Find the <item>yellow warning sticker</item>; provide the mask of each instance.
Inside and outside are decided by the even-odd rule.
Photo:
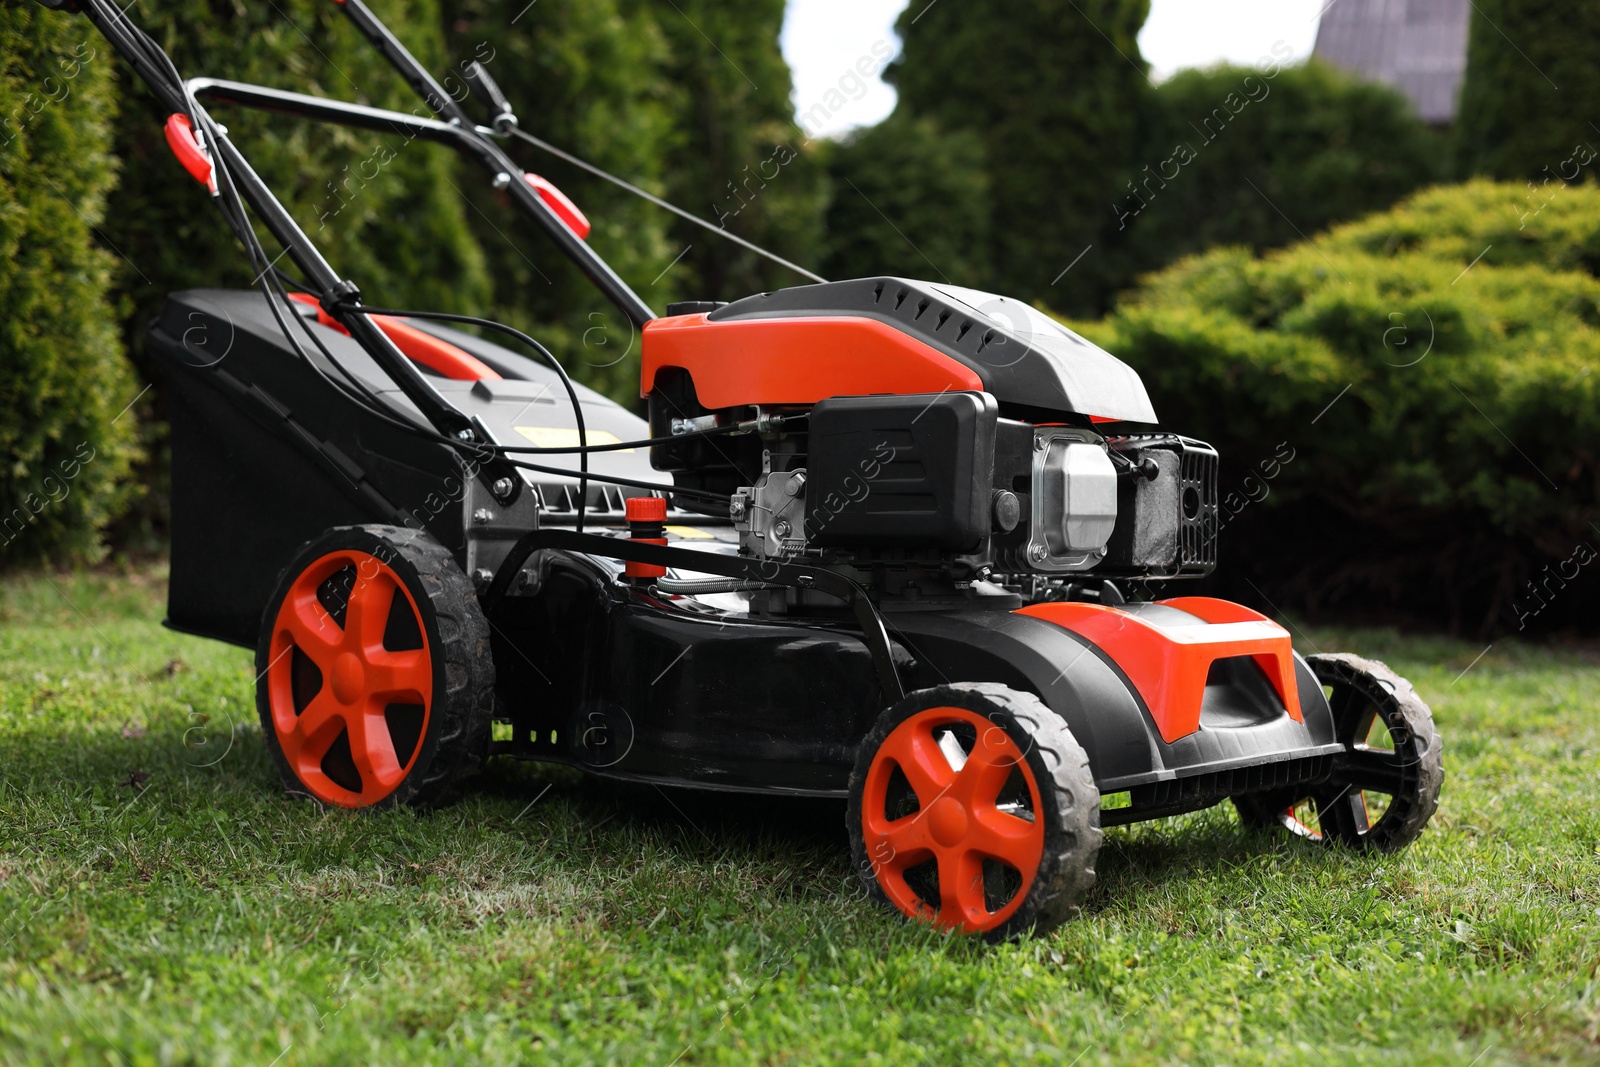
[[[576,448],[581,446],[577,428],[516,426],[513,428],[535,447],[546,448]],[[619,437],[608,431],[592,429],[587,431],[587,441],[590,446],[616,444],[621,443]],[[620,453],[634,453],[636,449],[629,448],[614,450]]]
[[[714,535],[706,531],[691,527],[676,525],[666,525],[663,530],[670,536],[682,539],[714,539]]]

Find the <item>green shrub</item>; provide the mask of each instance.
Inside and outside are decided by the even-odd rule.
[[[1259,249],[1283,246],[1330,226],[1386,207],[1443,175],[1444,140],[1415,117],[1403,95],[1389,88],[1352,79],[1319,63],[1285,68],[1270,54],[1255,68],[1226,66],[1179,73],[1156,88],[1151,128],[1142,158],[1129,166],[1109,208],[1118,221],[1115,239],[1108,247],[1114,283],[1120,288],[1141,274],[1206,248],[1233,243]]]
[[[1552,0],[1473,0],[1467,70],[1456,129],[1463,172],[1507,179],[1572,180],[1571,174],[1580,169],[1592,180],[1598,166],[1594,146],[1600,146],[1594,103],[1600,99],[1600,67],[1595,62],[1600,49],[1600,5]],[[1578,163],[1576,156],[1586,147],[1588,163]]]
[[[830,247],[825,274],[834,279],[884,273],[912,277],[945,278],[960,285],[986,285],[991,271],[989,185],[981,140],[969,132],[945,133],[929,120],[914,120],[898,115],[827,149],[827,167],[834,194],[826,216]]]
[[[120,484],[133,457],[134,418],[119,418],[139,392],[124,360],[107,297],[113,257],[96,247],[93,230],[104,215],[104,197],[117,172],[108,147],[116,108],[111,90],[111,52],[83,20],[52,13],[32,3],[8,5],[0,12],[0,40],[6,41],[0,82],[0,230],[0,458],[0,564],[47,558],[91,558],[99,553],[99,530],[124,507],[130,491]]]
[[[1522,185],[1475,181],[1423,192],[1394,211],[1377,213],[1317,239],[1323,249],[1348,250],[1386,256],[1410,252],[1465,263],[1489,249],[1484,261],[1493,265],[1535,265],[1557,270],[1578,270],[1600,278],[1600,201],[1593,192],[1558,184],[1537,193]]]
[[[1092,313],[1101,309],[1110,293],[1105,257],[1117,225],[1108,210],[1140,149],[1151,94],[1136,39],[1148,13],[1148,0],[967,0],[963,3],[911,4],[898,21],[904,49],[887,73],[901,94],[896,114],[935,121],[944,131],[965,131],[983,142],[992,201],[992,277],[984,286],[1027,299],[1044,299],[1068,312]],[[939,262],[918,272],[935,278],[951,269]],[[928,181],[928,174],[906,174],[905,182]]]
[[[1600,280],[1579,266],[1600,235],[1600,189],[1573,189],[1537,218],[1519,219],[1519,187],[1480,182],[1428,191],[1386,213],[1266,256],[1224,248],[1185,260],[1150,278],[1106,320],[1083,329],[1139,369],[1167,427],[1210,440],[1224,452],[1222,487],[1239,501],[1221,544],[1243,578],[1302,607],[1395,608],[1473,630],[1523,620],[1540,567],[1570,559],[1580,544],[1600,545],[1600,297]],[[1245,480],[1287,444],[1296,458],[1276,471],[1259,506],[1241,501],[1261,492]],[[1572,596],[1541,621],[1585,619],[1583,598]]]

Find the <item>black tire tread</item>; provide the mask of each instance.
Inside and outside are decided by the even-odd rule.
[[[1086,754],[1061,717],[1050,710],[1038,696],[985,682],[982,689],[991,692],[996,703],[1012,703],[1011,715],[1031,733],[1037,749],[1051,771],[1048,782],[1040,782],[1041,790],[1053,794],[1057,815],[1065,832],[1063,846],[1041,864],[1040,876],[1043,887],[1030,894],[1036,913],[1034,920],[1025,924],[1043,933],[1066,921],[1085,900],[1097,876],[1093,865],[1102,842],[1099,793]],[[1026,903],[1019,916],[1029,908]]]
[[[1392,797],[1389,808],[1370,831],[1355,839],[1325,831],[1324,842],[1364,850],[1396,852],[1416,841],[1437,809],[1443,781],[1442,742],[1429,708],[1408,680],[1381,662],[1345,652],[1310,655],[1306,660],[1320,683],[1349,685],[1370,692],[1376,702],[1391,703],[1419,745],[1417,786],[1405,795]],[[1281,829],[1280,814],[1303,796],[1274,792],[1233,797],[1242,824],[1253,831]]]
[[[1384,852],[1398,851],[1412,843],[1422,832],[1437,809],[1443,781],[1442,742],[1428,705],[1423,701],[1409,681],[1382,662],[1347,653],[1332,653],[1309,656],[1306,660],[1319,680],[1326,684],[1338,680],[1361,687],[1363,679],[1371,679],[1389,692],[1407,729],[1418,742],[1417,787],[1403,796],[1392,796],[1388,811],[1362,840],[1362,847]]]
[[[490,627],[478,601],[476,589],[447,549],[429,536],[399,527],[373,524],[360,528],[394,543],[416,569],[435,613],[446,666],[444,699],[434,698],[439,733],[434,756],[420,777],[406,781],[412,787],[406,802],[419,807],[441,806],[458,799],[463,784],[480,771],[490,749],[495,695],[495,675],[490,644]]]

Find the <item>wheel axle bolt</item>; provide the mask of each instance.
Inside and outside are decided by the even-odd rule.
[[[475,524],[482,525],[492,522],[494,518],[494,513],[490,510],[486,508],[480,508],[473,511],[472,515],[472,519]]]

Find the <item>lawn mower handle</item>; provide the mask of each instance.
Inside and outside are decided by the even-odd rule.
[[[540,227],[637,329],[656,318],[656,314],[526,181],[509,179],[525,173],[493,140],[494,131],[475,124],[460,106],[360,0],[335,0],[356,26],[444,121],[439,125],[457,131],[453,146],[476,157],[492,175],[505,175],[507,193]],[[219,80],[199,79],[197,83],[232,101],[368,129],[426,129],[432,140],[446,140],[438,128],[424,125],[414,116]],[[252,174],[253,181],[241,183],[240,191],[262,215],[272,233],[324,297],[342,298],[350,287],[325,261],[266,186]],[[188,113],[190,101],[167,84],[162,72],[149,69],[124,13],[106,0],[55,0],[44,5],[82,11],[150,87],[169,113]],[[414,371],[395,369],[405,364],[404,357],[384,340],[369,350],[436,427],[449,434],[474,429]],[[346,324],[364,345],[382,332]],[[230,146],[222,150],[234,160],[243,158]],[[441,421],[464,424],[445,429]],[[351,318],[361,318],[359,311],[350,311]]]
[[[198,77],[185,81],[194,96],[366,130],[397,133],[410,139],[422,139],[448,146],[476,159],[491,174],[523,174],[521,168],[507,158],[492,139],[494,131],[485,127],[451,122],[224,79]],[[562,246],[604,294],[639,328],[656,317],[654,311],[635,294],[551,208],[528,181],[510,181],[506,191]]]
[[[333,0],[359,31],[396,70],[433,111],[446,120],[470,128],[473,124],[467,113],[458,103],[361,0]]]
[[[480,481],[502,502],[514,501],[524,483],[514,465],[488,450],[494,439],[480,422],[464,415],[427,380],[359,304],[359,288],[339,275],[220,127],[215,124],[189,95],[185,83],[174,84],[171,63],[157,64],[149,49],[166,59],[111,0],[73,0],[78,8],[150,88],[167,112],[191,118],[198,134],[205,118],[207,147],[242,199],[247,202],[315,290],[324,308],[336,317],[439,434],[460,442],[457,448],[475,451]],[[494,493],[494,486],[509,487],[509,492]]]
[[[574,232],[521,176],[524,172],[466,112],[361,0],[332,0],[423,99],[425,104],[449,124],[463,131],[458,146],[474,155],[493,174],[517,178],[506,186],[507,192],[545,231],[603,294],[639,329],[658,316],[578,234]]]
[[[472,92],[491,108],[493,113],[492,124],[496,131],[504,133],[507,129],[518,126],[518,122],[511,103],[482,62],[474,59],[464,70],[463,77]]]
[[[196,98],[219,101],[255,109],[372,131],[398,133],[410,139],[422,139],[458,148],[466,134],[461,127],[433,118],[218,78],[197,77],[186,80],[185,85]]]

